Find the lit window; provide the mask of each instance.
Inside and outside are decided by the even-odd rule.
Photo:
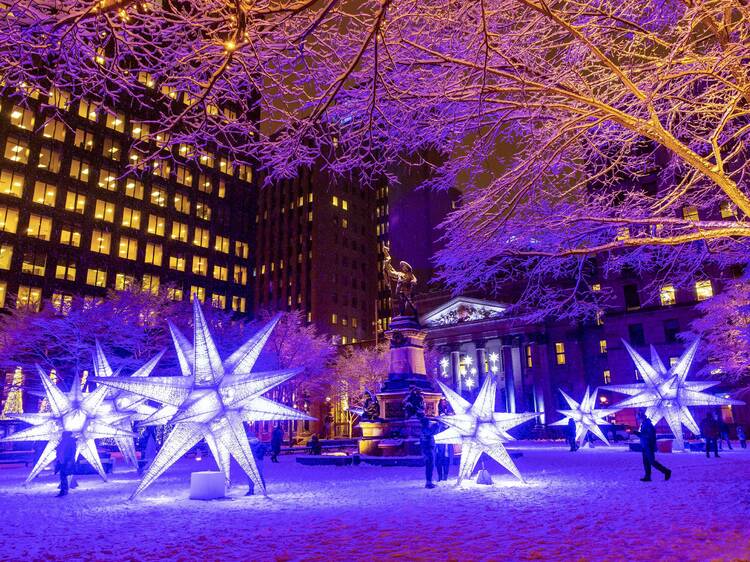
[[[140,211],[126,207],[123,209],[122,226],[131,228],[136,229],[140,229],[140,221],[141,215]]]
[[[110,254],[111,237],[111,233],[95,229],[92,232],[91,245],[90,247],[91,251],[104,254]]]
[[[556,361],[557,365],[565,365],[566,363],[565,346],[563,342],[556,342],[555,345]]]
[[[157,266],[162,266],[162,248],[161,244],[147,243],[146,245],[144,262],[150,264]]]
[[[600,354],[606,354],[607,352],[607,340],[605,339],[601,339],[603,340],[599,340],[599,344]]]
[[[41,135],[45,138],[60,141],[64,141],[66,132],[65,125],[60,121],[51,117],[45,124]]]
[[[661,288],[660,293],[660,301],[662,306],[668,306],[676,304],[676,299],[674,286],[670,285],[666,285]]]
[[[142,71],[140,71],[137,76],[138,82],[148,87],[149,88],[153,88],[155,84],[153,77],[149,73]]]
[[[98,117],[98,106],[95,102],[84,99],[80,99],[78,115],[82,117],[92,121],[96,121]]]
[[[695,282],[695,287],[696,299],[699,301],[703,301],[708,299],[713,296],[713,291],[712,282],[709,280],[703,280]]]
[[[630,232],[628,227],[619,227],[616,232],[617,232],[615,239],[618,241],[622,241],[626,240],[630,238]]]
[[[243,181],[247,182],[251,182],[253,176],[251,167],[247,165],[237,165],[238,173],[238,178]]]
[[[40,204],[54,207],[56,200],[56,186],[39,181],[35,183],[33,198],[33,202]]]
[[[226,296],[221,294],[213,293],[211,297],[211,303],[212,307],[222,310],[226,308]]]
[[[28,160],[30,152],[28,142],[10,134],[7,138],[4,155],[8,159],[15,162],[24,163],[22,164],[28,163]]]
[[[60,280],[75,281],[76,279],[76,260],[72,259],[62,258],[58,260],[55,271],[55,278]]]
[[[17,172],[6,170],[0,170],[0,193],[20,198],[23,194],[24,182],[25,179],[23,175]]]
[[[208,272],[208,261],[206,257],[200,256],[193,256],[192,265],[192,272],[197,275],[206,276]]]
[[[176,222],[176,221],[172,223],[171,239],[178,240],[184,242],[188,242],[188,225],[184,223]]]
[[[35,122],[35,116],[33,110],[16,105],[14,105],[11,112],[11,124],[21,129],[28,130],[32,130]]]
[[[171,170],[171,166],[168,160],[156,160],[151,163],[152,167],[152,174],[163,178],[168,180]]]
[[[28,236],[38,238],[44,240],[49,241],[51,237],[52,223],[52,218],[42,216],[31,213],[26,233]]]
[[[118,256],[121,258],[131,260],[137,260],[138,242],[136,239],[128,237],[122,236],[121,235],[120,239],[118,251]]]
[[[94,217],[95,219],[102,220],[108,222],[114,222],[115,208],[115,204],[101,199],[97,199],[96,201]]]
[[[213,185],[210,179],[204,174],[200,174],[198,184],[198,190],[204,193],[211,194],[213,191]]]
[[[202,166],[214,168],[215,164],[215,155],[211,152],[206,152],[201,155],[199,159]]]
[[[91,151],[94,146],[94,133],[90,131],[83,129],[76,129],[75,133],[74,146],[83,149]]]
[[[186,258],[184,254],[174,254],[169,257],[169,268],[179,271],[185,271],[186,263]]]
[[[215,264],[213,268],[213,277],[218,280],[223,281],[227,281],[228,277],[228,267]]]
[[[147,231],[150,234],[161,236],[165,236],[165,219],[156,215],[151,214],[149,217]]]
[[[13,246],[6,244],[2,244],[0,247],[0,269],[5,270],[9,270],[11,266],[12,259],[13,253]]]
[[[533,366],[532,346],[530,345],[526,345],[525,348],[525,352],[526,364],[527,368],[532,368]]]
[[[209,246],[210,234],[208,229],[196,227],[194,233],[194,237],[193,244],[203,248],[208,248]]]
[[[235,246],[235,255],[240,258],[247,259],[249,255],[249,244],[245,242],[236,241]]]
[[[7,283],[1,280],[0,285],[0,308],[4,308],[5,307],[5,303],[7,291]]]
[[[246,309],[246,301],[245,297],[232,296],[232,302],[231,306],[233,311],[236,312],[244,313]]]
[[[343,199],[342,198],[341,205],[343,210],[348,210],[348,201]]]
[[[73,300],[72,295],[66,294],[68,295],[58,292],[54,292],[51,300],[53,309],[59,313],[59,314],[66,315],[70,312],[72,306]]]
[[[221,157],[219,160],[219,170],[224,173],[228,175],[233,175],[234,171],[234,166],[227,158]]]
[[[134,179],[128,179],[126,183],[125,190],[125,195],[139,200],[142,200],[144,196],[144,188],[143,184],[139,181]]]
[[[86,201],[86,196],[80,193],[73,191],[68,191],[66,194],[65,210],[74,212],[82,214],[84,213]]]
[[[243,285],[247,284],[247,266],[241,266],[235,265],[233,272],[233,282],[237,284]]]
[[[339,205],[339,201],[338,197],[334,195],[332,198],[332,203],[334,207],[338,207]]]
[[[18,309],[28,309],[34,311],[40,311],[42,289],[37,287],[32,287],[21,285],[18,289],[17,300],[16,305]]]
[[[115,280],[115,290],[121,291],[126,290],[133,286],[135,282],[135,278],[133,276],[122,273],[116,273]]]
[[[60,151],[52,149],[51,147],[45,146],[40,149],[39,157],[37,167],[53,173],[58,173],[60,169],[62,160]]]
[[[103,269],[96,269],[92,268],[87,270],[86,284],[98,287],[106,287],[107,271]]]
[[[190,297],[191,303],[195,294],[201,303],[205,302],[205,289],[199,286],[191,285],[190,292]]]
[[[217,251],[224,253],[229,253],[230,249],[230,241],[228,237],[217,235],[216,237],[214,249]]]
[[[70,95],[68,92],[52,87],[49,94],[48,103],[58,108],[67,110],[69,106],[70,102]]]
[[[124,114],[119,112],[113,113],[107,113],[106,120],[106,127],[114,130],[118,132],[124,132],[125,123],[125,119]]]
[[[142,140],[147,138],[150,132],[150,127],[148,123],[137,121],[132,121],[131,135],[134,139],[138,140]]]
[[[203,220],[207,221],[211,221],[211,208],[206,204],[199,201],[196,205],[196,217]]]
[[[23,253],[22,266],[22,272],[28,274],[40,276],[44,276],[46,269],[46,261],[47,257],[45,253],[31,251]]]
[[[176,181],[181,184],[187,186],[192,186],[193,180],[192,173],[189,168],[181,165],[176,165]]]
[[[109,191],[117,191],[117,172],[106,168],[102,168],[99,173],[99,180],[97,184],[99,188],[105,189]]]
[[[610,384],[611,382],[611,374],[610,370],[604,370],[603,373],[603,380],[604,384]]]
[[[142,290],[154,294],[158,294],[159,289],[160,285],[160,278],[158,275],[148,274],[144,274],[142,278]]]
[[[151,192],[150,199],[151,204],[156,205],[160,207],[166,207],[167,203],[167,196],[166,191],[155,187],[153,187]]]
[[[224,179],[219,180],[218,197],[223,199],[226,195],[226,184]]]
[[[103,154],[104,156],[115,161],[119,161],[122,153],[121,148],[120,142],[116,140],[109,137],[104,137]]]
[[[167,287],[167,296],[170,300],[175,301],[182,301],[184,298],[184,293],[181,288],[171,287]]]
[[[331,324],[334,325],[338,323],[338,318],[336,313],[333,313],[331,316]]]
[[[61,229],[60,242],[61,244],[68,245],[75,247],[80,247],[82,235],[80,229],[74,226],[70,225],[63,225]]]
[[[699,216],[697,208],[694,206],[687,206],[682,208],[683,214],[683,219],[691,221],[699,221]]]
[[[71,159],[71,163],[69,175],[73,178],[83,182],[87,182],[89,178],[90,170],[90,164],[84,161],[82,161],[76,158]]]

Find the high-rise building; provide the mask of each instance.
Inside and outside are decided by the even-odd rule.
[[[0,306],[38,308],[47,298],[62,309],[74,293],[94,298],[103,296],[107,289],[120,289],[134,282],[153,292],[166,284],[173,299],[183,299],[194,293],[219,308],[246,313],[251,305],[252,246],[256,195],[252,167],[235,164],[218,152],[181,144],[149,161],[135,145],[148,141],[153,153],[164,139],[156,134],[157,117],[131,108],[107,109],[88,99],[76,100],[67,92],[53,88],[49,93],[27,92],[25,96],[1,99],[0,122]],[[179,104],[181,94],[152,90],[152,96],[166,95]],[[55,107],[67,112],[65,123],[55,117]]]

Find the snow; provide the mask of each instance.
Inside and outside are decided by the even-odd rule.
[[[572,454],[557,444],[518,443],[508,447],[524,454],[515,462],[527,482],[520,483],[510,474],[487,462],[495,485],[481,486],[467,481],[461,489],[454,486],[457,467],[452,467],[451,480],[426,491],[421,468],[357,466],[301,466],[290,456],[282,456],[280,464],[263,463],[270,497],[245,497],[246,485],[236,465],[233,470],[237,485],[225,500],[205,501],[188,500],[190,471],[214,469],[213,460],[182,459],[137,500],[127,501],[137,482],[136,473],[119,468],[106,484],[96,476],[81,477],[80,486],[65,498],[55,498],[57,480],[47,471],[28,488],[21,487],[29,469],[14,467],[0,468],[0,517],[4,524],[0,558],[7,560],[71,559],[282,560],[359,560],[400,558],[439,560],[509,559],[514,560],[690,560],[750,558],[750,450],[725,451],[719,460],[697,453],[662,454],[657,457],[675,473],[668,483],[657,472],[652,483],[642,483],[641,457],[620,447],[585,449]]]

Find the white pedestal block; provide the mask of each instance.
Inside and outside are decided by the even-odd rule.
[[[191,473],[190,488],[190,499],[209,500],[223,498],[225,497],[225,481],[223,473],[219,471],[200,471]]]

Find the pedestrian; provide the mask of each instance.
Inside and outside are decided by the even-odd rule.
[[[705,450],[707,459],[710,455],[710,452],[713,451],[715,458],[719,457],[717,440],[720,434],[718,423],[712,414],[708,412],[701,423],[700,429],[705,441]]]
[[[645,474],[641,481],[646,482],[650,482],[651,478],[652,466],[664,474],[665,481],[671,478],[672,471],[667,468],[655,459],[656,445],[656,431],[650,419],[644,415],[641,422],[640,430],[636,432],[640,439],[641,450]]]
[[[324,425],[323,438],[327,439],[331,437],[331,430],[333,422],[333,417],[330,413],[324,417]]]
[[[740,443],[741,448],[744,449],[747,447],[746,435],[743,426],[739,425],[737,425],[736,430],[737,437]]]
[[[74,470],[76,447],[76,441],[73,437],[71,431],[63,431],[61,439],[56,448],[56,464],[55,471],[60,473],[60,491],[56,497],[62,497],[68,495],[69,487],[68,477],[73,474]]]
[[[312,455],[322,455],[322,445],[319,438],[317,434],[314,434],[311,439],[309,444],[310,446],[310,450]]]
[[[574,452],[578,450],[578,446],[576,438],[577,430],[576,423],[574,419],[570,418],[568,422],[567,429],[567,439],[570,446],[570,452]]]
[[[256,437],[250,437],[249,442],[250,447],[256,466],[258,475],[263,485],[264,491],[266,485],[263,472],[263,459],[266,453],[266,446]],[[248,491],[245,496],[254,495],[255,487],[255,482],[252,478],[248,477]]]
[[[272,432],[271,441],[271,461],[275,463],[279,463],[278,457],[280,453],[283,440],[284,432],[280,424],[276,424],[276,425]]]
[[[727,423],[722,418],[718,419],[720,437],[719,440],[719,445],[722,449],[723,442],[726,441],[728,449],[732,451],[732,447],[729,435],[729,427]]]
[[[438,475],[438,481],[447,481],[450,467],[454,454],[454,448],[453,444],[447,444],[442,443],[436,444],[435,451],[435,463]]]
[[[425,417],[421,419],[421,427],[420,446],[425,464],[425,488],[436,488],[432,480],[433,476],[435,456],[435,443],[434,436],[438,427],[431,427],[429,419]]]

